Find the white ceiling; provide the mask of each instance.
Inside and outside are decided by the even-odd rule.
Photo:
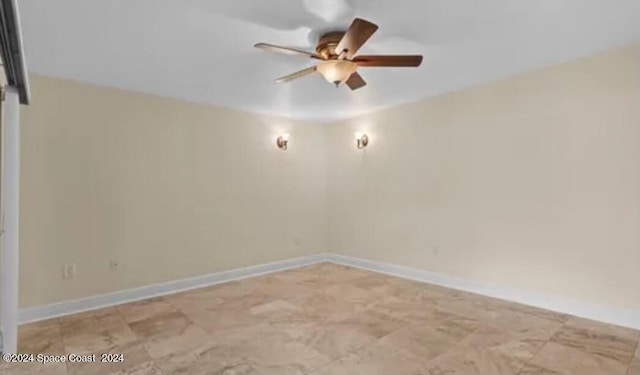
[[[323,121],[339,119],[492,80],[640,40],[640,0],[271,0],[19,0],[28,68],[32,72],[131,90],[296,118]],[[425,60],[419,69],[362,69],[361,73],[369,85],[353,93],[344,87],[337,89],[316,74],[284,85],[273,83],[275,78],[312,65],[313,61],[304,57],[280,56],[255,49],[252,44],[262,41],[312,50],[320,31],[346,28],[355,16],[370,20],[381,27],[360,52],[368,54],[387,53],[424,54]]]

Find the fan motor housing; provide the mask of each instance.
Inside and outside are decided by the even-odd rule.
[[[335,50],[337,46],[345,34],[345,32],[339,31],[331,32],[322,35],[319,39],[316,49],[318,55],[325,59],[335,59],[338,55]]]

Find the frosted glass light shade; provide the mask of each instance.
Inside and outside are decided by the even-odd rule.
[[[317,70],[328,82],[333,83],[337,85],[347,80],[357,69],[357,64],[347,60],[330,60],[322,63],[317,66]]]

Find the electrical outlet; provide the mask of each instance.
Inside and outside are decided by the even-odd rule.
[[[434,245],[432,248],[432,253],[434,257],[438,257],[440,252],[439,246],[438,245]]]
[[[118,269],[119,265],[118,261],[115,259],[111,259],[110,264],[110,268],[112,271],[116,271]]]
[[[76,274],[76,265],[74,264],[67,264],[63,266],[63,273],[62,275],[63,279],[70,279],[75,278]]]
[[[69,270],[69,278],[75,278],[76,274],[76,266],[75,264],[71,264]]]

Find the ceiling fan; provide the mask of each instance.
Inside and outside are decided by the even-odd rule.
[[[352,90],[359,89],[367,84],[357,71],[358,67],[418,67],[423,59],[422,55],[362,55],[356,56],[357,52],[376,31],[378,26],[368,21],[359,18],[355,18],[346,32],[330,32],[320,36],[316,49],[316,53],[265,43],[256,43],[255,47],[264,50],[291,55],[300,55],[321,61],[316,65],[277,79],[276,82],[288,82],[316,72],[320,73],[327,81],[338,86],[343,82]]]

